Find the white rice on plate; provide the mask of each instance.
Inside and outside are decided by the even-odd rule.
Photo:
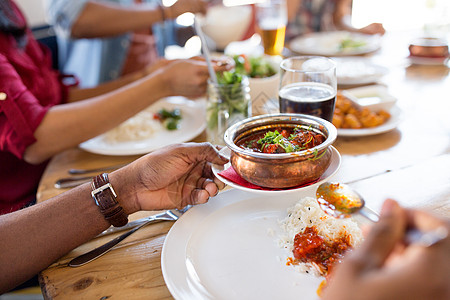
[[[356,247],[363,241],[362,232],[357,223],[350,218],[344,219],[338,219],[328,216],[319,206],[316,199],[312,197],[305,197],[299,201],[292,207],[288,208],[287,213],[287,217],[283,220],[279,222],[283,233],[279,236],[278,245],[287,250],[287,257],[293,257],[294,237],[300,232],[304,232],[305,228],[315,226],[320,236],[331,242],[344,236],[348,235],[351,246]],[[296,270],[300,272],[313,274],[318,276],[323,275],[316,265],[309,263],[297,263],[292,265]]]
[[[104,138],[107,142],[112,144],[117,143],[129,141],[137,141],[146,139],[151,137],[157,132],[162,130],[163,126],[159,120],[154,119],[154,114],[149,107],[130,118],[113,129],[105,133]]]

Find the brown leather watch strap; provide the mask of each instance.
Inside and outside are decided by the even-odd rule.
[[[107,173],[103,173],[94,177],[92,183],[92,190],[91,194],[104,217],[115,227],[119,227],[123,226],[128,223],[128,218],[123,208],[122,208],[117,200],[117,196],[112,186],[109,181]]]

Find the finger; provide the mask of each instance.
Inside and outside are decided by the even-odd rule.
[[[188,59],[192,60],[201,61],[205,61],[205,60],[203,56],[194,56]]]
[[[410,231],[410,233],[415,232],[415,236],[419,240],[413,239],[411,235],[406,237],[405,240],[407,244],[420,245],[428,244],[428,240],[438,240],[439,242],[433,244],[434,247],[429,248],[439,248],[440,246],[445,247],[450,247],[450,220],[443,217],[439,217],[429,212],[421,210],[422,211],[414,210],[407,210],[407,219],[408,221],[407,226]],[[420,242],[421,239],[423,243]]]
[[[214,196],[218,194],[219,190],[219,189],[223,189],[225,186],[225,184],[221,182],[216,178],[215,177],[211,178],[205,178],[203,177],[198,180],[197,184],[197,188],[199,188],[207,190],[210,195],[210,196]]]
[[[202,175],[203,173],[203,165],[200,163],[196,163],[187,175],[186,179],[184,185],[185,183],[186,188],[201,188],[202,184],[205,179]]]
[[[228,159],[219,153],[219,152],[211,143],[205,142],[207,143],[200,143],[194,144],[192,148],[190,150],[194,156],[198,157],[198,161],[206,161],[215,164],[223,165],[228,162]]]
[[[206,190],[202,189],[193,189],[191,193],[190,203],[193,205],[199,204],[203,204],[207,202],[209,200],[210,196],[210,195]]]
[[[216,185],[219,189],[220,190],[224,189],[226,186],[226,184],[216,177],[215,176],[213,180]]]
[[[209,179],[204,182],[204,186],[203,189],[207,191],[210,197],[213,197],[218,194],[219,190],[218,186],[211,180]]]
[[[207,142],[203,143],[198,143],[190,142],[192,143],[175,144],[170,146],[164,149],[171,149],[168,151],[173,151],[177,155],[182,155],[183,159],[188,163],[192,164],[206,161],[215,164],[223,165],[228,162],[227,158],[220,154],[218,150],[214,148],[211,144]]]
[[[433,213],[421,210],[407,210],[408,227],[412,228],[416,228],[423,231],[427,231],[435,229],[441,227],[445,227],[450,230],[450,223],[449,221],[432,214]]]
[[[206,178],[213,179],[214,177],[214,172],[213,174],[211,163],[207,162],[209,163],[205,163],[203,170],[203,176]]]
[[[356,252],[355,250],[355,255],[357,262],[356,266],[360,271],[372,269],[380,267],[385,261],[398,243],[403,240],[406,224],[406,215],[403,209],[393,200],[388,199],[384,202],[379,221],[372,228],[366,240]]]

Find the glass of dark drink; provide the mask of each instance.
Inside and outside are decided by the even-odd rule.
[[[281,113],[300,113],[319,117],[331,122],[333,117],[337,90],[336,65],[331,59],[325,57],[315,56],[298,56],[288,58],[283,60],[280,65],[280,77],[279,100]]]

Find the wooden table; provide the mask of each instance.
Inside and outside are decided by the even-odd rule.
[[[402,33],[392,33],[385,36],[382,50],[372,55],[375,61],[389,68],[389,72],[381,82],[387,85],[391,94],[398,98],[398,105],[403,112],[403,120],[396,130],[379,135],[353,138],[338,138],[334,145],[342,155],[342,165],[334,179],[339,182],[348,183],[362,194],[371,208],[379,210],[384,199],[390,197],[397,199],[403,206],[427,208],[450,218],[450,79],[448,66],[411,66],[406,58],[408,54],[407,45],[413,36]],[[157,299],[172,298],[164,282],[160,265],[161,252],[165,237],[173,223],[163,222],[142,229],[123,242],[119,246],[103,257],[79,268],[72,268],[65,266],[69,260],[111,239],[114,235],[95,239],[75,249],[40,274],[43,293],[46,299]],[[53,187],[55,179],[67,176],[67,169],[75,167],[98,167],[131,161],[137,157],[116,157],[91,154],[78,149],[70,149],[53,158],[42,179],[38,193],[38,202],[43,201],[62,192]],[[201,135],[195,141],[204,140],[205,136]],[[141,213],[133,218],[142,217]]]

